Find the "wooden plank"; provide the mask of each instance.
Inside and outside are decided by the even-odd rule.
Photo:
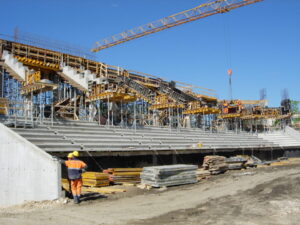
[[[107,169],[113,172],[140,172],[144,169],[142,168],[111,168]]]

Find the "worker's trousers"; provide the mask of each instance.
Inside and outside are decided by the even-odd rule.
[[[71,180],[71,188],[73,196],[77,195],[79,196],[81,195],[82,179],[80,178],[81,179]]]

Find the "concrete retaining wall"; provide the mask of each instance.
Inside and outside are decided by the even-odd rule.
[[[61,165],[48,154],[13,131],[0,123],[0,179],[1,183],[0,188],[0,206],[7,206],[24,203],[26,201],[31,201],[52,200],[60,197],[61,193]]]

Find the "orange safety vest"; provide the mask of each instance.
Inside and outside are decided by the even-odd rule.
[[[82,169],[83,169],[87,166],[83,161],[75,159],[70,160],[66,161],[65,162],[66,167],[67,165],[68,171],[68,176],[70,180],[80,179],[81,177]]]

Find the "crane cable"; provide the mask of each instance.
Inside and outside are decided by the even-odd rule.
[[[100,164],[89,151],[84,149],[84,150],[94,161],[100,170],[101,171],[103,171],[103,168]]]
[[[229,18],[226,18],[227,15],[229,16],[230,14],[222,14],[221,17],[222,22],[223,26],[223,33],[225,52],[225,59],[226,67],[228,68],[227,72],[229,80],[229,99],[232,100],[232,66],[231,47],[231,33],[230,29]]]

